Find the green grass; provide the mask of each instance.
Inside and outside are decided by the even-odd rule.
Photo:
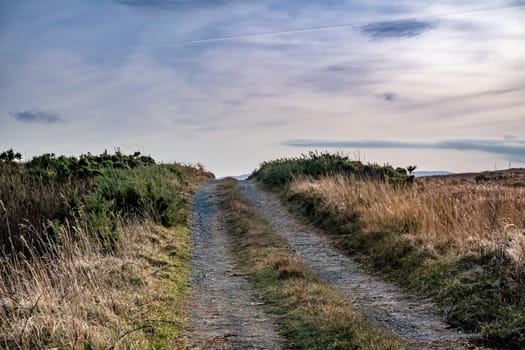
[[[285,158],[261,163],[259,167],[252,173],[251,177],[261,182],[267,186],[282,186],[288,184],[297,176],[309,176],[315,178],[328,175],[337,174],[343,174],[347,176],[364,178],[381,179],[396,184],[402,184],[411,183],[415,177],[408,175],[407,169],[403,168],[395,168],[389,165],[365,164],[359,161],[354,161],[340,154],[310,152],[299,157],[291,158]]]
[[[133,349],[139,348],[144,349],[185,349],[185,344],[181,336],[185,321],[188,295],[190,249],[191,245],[189,231],[185,226],[173,227],[169,229],[157,226],[153,231],[158,242],[151,254],[149,263],[152,268],[152,288],[155,292],[153,293],[149,290],[142,290],[140,294],[144,301],[145,306],[141,313],[144,318],[135,320],[130,328],[139,330],[138,334],[123,338],[120,342],[124,348]]]
[[[261,291],[268,312],[276,317],[286,341],[286,348],[291,349],[403,349],[408,347],[394,335],[361,317],[345,299],[339,291],[321,281],[312,271],[307,268],[302,260],[295,256],[283,237],[272,231],[268,224],[254,214],[253,208],[243,199],[238,191],[234,180],[228,179],[221,183],[221,205],[228,216],[228,228],[231,236],[232,250],[239,265],[244,268],[255,288]]]

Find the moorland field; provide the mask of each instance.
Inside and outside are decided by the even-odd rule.
[[[192,202],[195,189],[215,177],[201,166],[156,163],[153,158],[136,153],[127,155],[119,151],[69,157],[44,154],[23,162],[19,153],[9,150],[0,155],[0,349],[68,348],[72,349],[141,348],[169,349],[187,347],[182,333],[189,321]],[[312,152],[303,156],[263,162],[252,174],[249,181],[277,196],[298,219],[327,232],[334,245],[370,273],[399,286],[408,294],[432,300],[450,326],[478,334],[480,344],[503,348],[518,349],[525,347],[525,169],[416,178],[412,175],[415,165],[406,168],[363,163],[338,154]],[[225,179],[220,184],[219,199],[213,201],[225,218],[232,258],[257,289],[267,297],[268,311],[277,315],[288,348],[342,348],[346,346],[404,348],[403,339],[373,327],[294,255],[290,248],[249,206],[238,190],[236,179]],[[330,309],[340,316],[333,318]]]

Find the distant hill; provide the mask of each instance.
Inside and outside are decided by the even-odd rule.
[[[453,173],[446,171],[415,171],[412,173],[416,176],[414,177],[424,177],[442,175],[449,175]]]
[[[502,170],[488,171],[462,173],[451,173],[439,176],[424,176],[420,177],[420,181],[424,183],[426,182],[431,183],[434,181],[448,181],[455,184],[468,182],[473,183],[485,183],[494,182],[500,185],[516,187],[525,187],[525,168],[514,168]]]
[[[227,176],[219,177],[218,180],[219,180],[230,177],[235,179],[239,181],[242,181],[247,179],[251,174],[241,174],[243,175],[231,176]]]
[[[241,175],[235,176],[231,176],[235,179],[241,181],[245,180],[252,174],[243,174]]]

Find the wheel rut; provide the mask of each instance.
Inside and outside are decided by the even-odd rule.
[[[409,297],[398,288],[367,273],[350,259],[331,244],[330,239],[314,228],[300,223],[291,216],[286,209],[274,195],[258,189],[252,181],[241,181],[239,187],[244,196],[253,204],[256,211],[259,215],[269,222],[273,229],[285,237],[298,256],[305,260],[309,267],[328,283],[341,290],[360,312],[379,324],[389,329],[406,339],[416,349],[481,349],[470,344],[468,335],[459,331],[451,329],[435,312],[435,307],[428,301]]]
[[[191,231],[193,245],[191,267],[191,308],[189,313],[192,321],[190,327],[185,331],[189,349],[281,349],[282,340],[275,325],[265,313],[261,306],[260,299],[251,287],[245,277],[237,273],[228,249],[228,242],[224,227],[221,222],[221,213],[213,202],[217,194],[217,181],[212,181],[200,188],[195,195],[193,206],[193,220]]]

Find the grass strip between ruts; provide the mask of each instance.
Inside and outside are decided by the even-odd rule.
[[[321,281],[293,252],[283,237],[274,232],[266,222],[257,216],[238,190],[234,179],[229,178],[222,181],[220,188],[220,206],[225,211],[228,231],[230,236],[231,248],[237,263],[257,290],[260,291],[268,313],[275,316],[286,342],[286,348],[295,349],[407,349],[407,345],[395,335],[359,315],[338,290]]]

